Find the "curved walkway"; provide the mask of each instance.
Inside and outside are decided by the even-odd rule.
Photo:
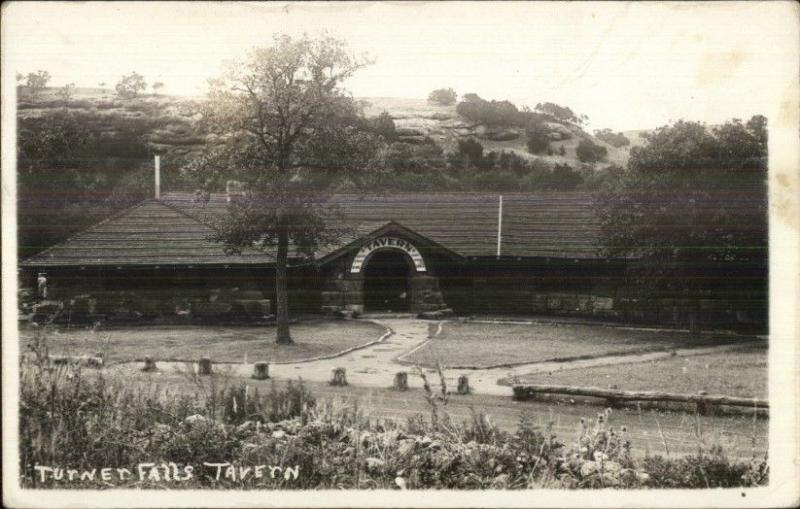
[[[332,369],[341,367],[345,368],[348,381],[352,385],[364,387],[390,387],[396,371],[405,371],[409,373],[408,381],[410,388],[422,388],[423,383],[413,367],[399,364],[396,360],[428,342],[430,332],[441,331],[441,323],[409,318],[388,317],[371,320],[388,328],[390,333],[368,346],[340,354],[336,357],[297,362],[291,362],[269,365],[270,376],[281,379],[295,379],[299,377],[312,382],[326,382],[330,380]],[[670,357],[673,353],[662,351],[637,354],[615,355],[565,362],[537,362],[510,367],[469,369],[443,369],[448,389],[455,391],[459,375],[467,375],[473,392],[480,394],[511,396],[511,386],[497,384],[499,380],[527,374],[548,372],[567,369],[576,369],[607,365],[645,362]],[[749,346],[752,342],[706,347],[676,349],[675,353],[679,356],[698,355],[733,350]],[[248,377],[253,373],[253,364],[237,364],[230,367],[232,375]],[[424,369],[435,391],[438,387],[438,377],[433,369]],[[179,363],[159,363],[167,366]]]

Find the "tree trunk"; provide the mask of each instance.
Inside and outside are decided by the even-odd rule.
[[[698,299],[692,299],[691,304],[691,308],[689,314],[689,326],[690,338],[695,339],[699,339],[701,334],[700,322],[699,317],[699,308],[700,308]]]
[[[294,344],[290,334],[288,304],[288,233],[281,227],[278,237],[276,264],[276,314],[277,334],[276,343],[281,344]]]

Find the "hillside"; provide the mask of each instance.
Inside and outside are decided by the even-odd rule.
[[[20,89],[18,103],[18,221],[20,256],[24,258],[71,235],[121,209],[153,194],[152,166],[154,154],[161,154],[161,184],[164,191],[193,190],[195,185],[181,175],[180,168],[201,153],[209,138],[198,125],[200,98],[148,94],[132,99],[121,99],[110,89],[76,88],[66,101],[55,88],[47,88],[34,97]],[[629,147],[615,148],[567,122],[543,122],[551,152],[534,155],[527,152],[525,131],[518,127],[494,127],[468,120],[456,113],[456,105],[444,106],[428,103],[425,99],[373,98],[360,99],[367,117],[375,117],[386,111],[393,119],[397,137],[386,150],[394,159],[384,163],[393,170],[393,184],[397,189],[433,192],[467,190],[498,191],[558,189],[568,190],[602,172],[595,172],[613,164],[625,165]],[[493,171],[484,167],[469,169],[458,176],[448,175],[445,167],[447,156],[457,151],[459,140],[478,139],[485,155],[494,152],[512,153],[518,156],[513,168]],[[608,150],[606,159],[593,165],[578,161],[576,148],[584,137]],[[632,145],[642,143],[637,133],[630,133]],[[561,174],[555,169],[562,164]]]
[[[568,123],[549,122],[544,125],[554,134],[561,133],[571,137],[567,139],[553,139],[550,144],[555,155],[533,155],[528,152],[523,130],[518,128],[490,128],[484,125],[471,122],[456,114],[456,104],[445,106],[431,103],[424,99],[377,97],[360,98],[367,116],[376,116],[385,110],[392,116],[400,136],[400,141],[415,143],[427,136],[431,138],[447,152],[455,152],[458,140],[473,137],[479,141],[486,151],[497,151],[512,152],[529,160],[539,159],[547,161],[549,165],[568,164],[574,167],[585,166],[577,159],[576,150],[581,138],[588,138],[609,151],[605,161],[597,166],[612,164],[623,166],[627,163],[630,146],[617,148]],[[631,147],[642,143],[639,134],[645,131],[631,131],[622,134],[635,136],[636,140],[631,139]],[[559,148],[563,146],[565,150],[565,156],[558,155]],[[503,141],[499,138],[516,136],[512,139]]]
[[[77,88],[66,108],[88,131],[106,144],[123,145],[140,148],[130,162],[135,165],[136,159],[149,160],[152,153],[160,153],[167,163],[177,163],[198,154],[206,140],[205,135],[197,128],[197,105],[202,99],[165,95],[145,95],[132,99],[119,99],[111,89]],[[431,138],[447,153],[455,152],[458,140],[473,137],[480,142],[486,152],[495,151],[511,152],[531,161],[537,159],[544,161],[550,166],[557,164],[568,164],[576,168],[587,166],[578,160],[575,149],[582,138],[588,138],[609,151],[606,159],[595,166],[602,167],[611,164],[623,166],[627,161],[630,147],[640,144],[639,131],[626,132],[632,145],[617,148],[568,123],[546,122],[545,126],[551,136],[550,145],[554,153],[535,155],[528,153],[524,131],[519,128],[493,128],[467,120],[456,113],[456,105],[444,106],[430,103],[424,99],[369,97],[359,98],[366,116],[375,117],[386,110],[395,122],[400,142],[421,143],[427,137]],[[57,96],[56,89],[45,89],[36,99],[22,96],[18,102],[18,117],[22,123],[51,113],[65,110],[64,101]],[[565,148],[565,155],[559,155],[560,147]]]

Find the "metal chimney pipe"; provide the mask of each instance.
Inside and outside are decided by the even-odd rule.
[[[155,199],[160,199],[160,156],[155,154],[155,162],[154,160],[155,168],[155,176],[154,174],[155,182]]]
[[[503,204],[503,197],[501,194],[499,197],[498,219],[497,236],[497,251],[496,256],[499,258],[501,255],[502,233]]]

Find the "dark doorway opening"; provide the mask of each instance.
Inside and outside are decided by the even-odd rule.
[[[410,261],[404,252],[397,250],[391,249],[374,252],[369,259],[364,269],[364,300],[365,310],[389,312],[404,312],[410,310],[409,278],[411,271]]]

